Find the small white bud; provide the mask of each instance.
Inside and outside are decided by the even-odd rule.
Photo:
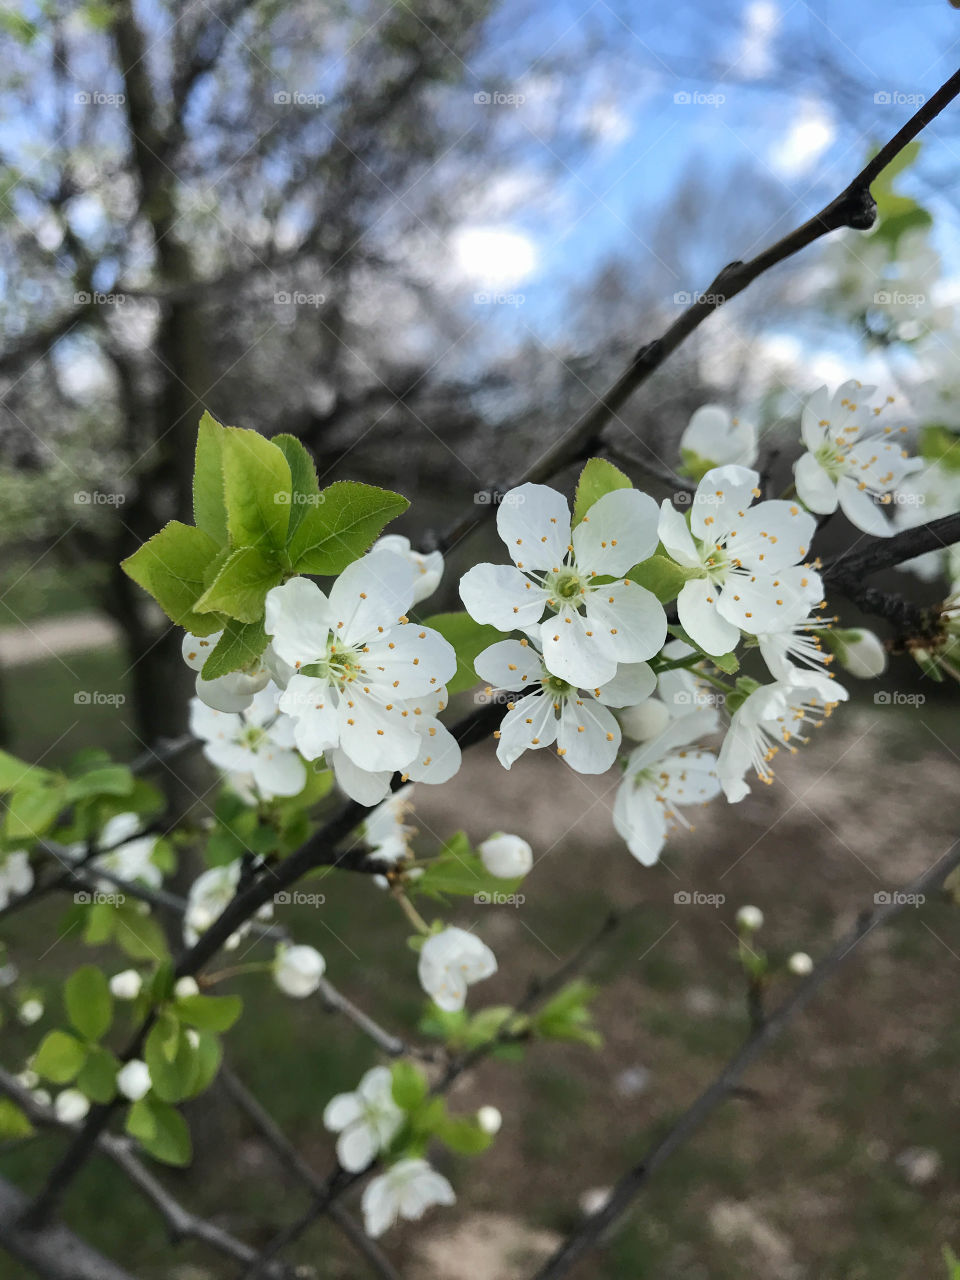
[[[90,1108],[90,1102],[80,1090],[71,1088],[62,1091],[57,1095],[53,1105],[57,1119],[64,1123],[76,1123],[84,1119]]]
[[[745,905],[736,912],[736,922],[741,929],[752,932],[759,930],[764,925],[764,914],[757,906]]]
[[[498,1108],[492,1105],[486,1105],[479,1108],[477,1115],[477,1122],[482,1131],[489,1135],[495,1135],[500,1129],[502,1125],[502,1115]]]
[[[186,1039],[191,1048],[195,1050],[200,1046],[200,1037],[198,1032],[192,1028],[188,1028],[186,1031]]]
[[[135,970],[129,969],[111,976],[109,983],[109,988],[114,998],[122,1000],[134,1000],[139,994],[142,987],[142,976]]]
[[[26,1068],[15,1076],[18,1083],[22,1085],[25,1089],[32,1090],[38,1086],[40,1078],[38,1074],[30,1068]]]
[[[479,845],[480,857],[487,871],[492,875],[498,878],[510,879],[525,875],[532,869],[534,861],[532,849],[527,841],[516,835],[501,833],[496,833]]]
[[[191,976],[185,976],[176,981],[174,988],[174,993],[177,998],[184,998],[199,995],[199,986],[195,979]]]
[[[24,1001],[20,1006],[18,1012],[18,1018],[23,1025],[29,1026],[34,1024],[43,1016],[44,1010],[44,1004],[38,999],[32,998]]]
[[[625,734],[636,741],[645,741],[657,735],[666,728],[670,720],[670,712],[666,705],[658,698],[652,698],[639,705],[620,710],[616,713]]]
[[[325,959],[315,948],[305,945],[279,947],[274,964],[274,978],[281,991],[294,998],[305,998],[313,994],[318,988],[325,969]]]
[[[789,970],[794,974],[798,976],[804,976],[808,975],[813,971],[814,965],[812,958],[806,953],[802,952],[796,952],[789,957],[788,964]]]
[[[51,1096],[47,1090],[43,1089],[36,1089],[32,1091],[32,1098],[39,1106],[50,1107],[52,1102]]]
[[[130,1059],[118,1072],[116,1082],[118,1090],[131,1101],[138,1101],[143,1098],[150,1089],[152,1084],[149,1068],[144,1061],[137,1059]]]

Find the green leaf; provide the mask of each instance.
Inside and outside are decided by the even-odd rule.
[[[223,634],[206,660],[201,673],[204,680],[211,680],[246,666],[262,654],[268,642],[262,619],[247,624],[228,618],[223,629]]]
[[[193,605],[205,590],[204,572],[219,552],[219,547],[204,530],[172,520],[121,564],[124,571],[156,600],[171,620],[194,634],[203,636],[221,628],[224,622],[213,613],[203,614],[194,612]]]
[[[131,959],[156,961],[165,959],[169,953],[166,936],[160,924],[149,915],[141,913],[135,903],[128,901],[114,906],[114,937],[117,944]]]
[[[925,459],[937,462],[946,469],[952,471],[960,471],[960,450],[956,447],[960,441],[960,436],[944,426],[926,426],[921,433],[919,451]]]
[[[397,1106],[408,1112],[415,1110],[427,1096],[428,1086],[425,1076],[411,1061],[401,1059],[392,1065],[392,1097]]]
[[[195,525],[206,533],[221,546],[227,542],[227,513],[224,492],[224,480],[221,442],[224,428],[206,411],[199,423],[193,483],[193,505]]]
[[[67,1013],[74,1028],[88,1041],[99,1041],[110,1028],[113,1018],[113,999],[106,977],[95,965],[85,965],[74,971],[66,981],[64,996]]]
[[[291,470],[292,484],[289,523],[287,537],[289,543],[308,510],[319,505],[320,488],[316,468],[310,454],[296,437],[288,434],[279,434],[270,439],[283,453]]]
[[[29,783],[36,783],[52,779],[54,775],[49,771],[38,766],[28,764],[0,749],[0,793],[9,791]]]
[[[454,1152],[465,1155],[476,1155],[487,1149],[492,1141],[492,1136],[480,1128],[476,1121],[468,1118],[446,1115],[434,1131],[435,1136]]]
[[[514,894],[524,877],[502,878],[493,876],[488,872],[481,859],[470,847],[468,839],[463,832],[458,832],[443,845],[435,859],[431,860],[420,877],[410,882],[409,891],[434,896],[439,894],[472,895],[479,904],[489,904]]]
[[[0,1099],[0,1140],[4,1141],[28,1137],[34,1132],[33,1126],[25,1113],[11,1099],[4,1097]]]
[[[591,1047],[598,1048],[602,1045],[602,1037],[591,1025],[591,1015],[588,1006],[596,993],[596,989],[579,978],[568,984],[537,1013],[531,1017],[531,1026],[538,1035],[545,1038],[566,1040],[583,1043]]]
[[[161,1162],[177,1166],[189,1165],[192,1153],[189,1129],[181,1114],[171,1106],[155,1098],[149,1097],[134,1103],[128,1112],[126,1124],[127,1132],[138,1139],[148,1153]]]
[[[232,427],[225,428],[221,437],[228,529],[233,547],[254,546],[264,551],[271,547],[279,551],[285,545],[289,519],[292,481],[290,469],[282,450],[255,431]]]
[[[41,1043],[32,1061],[32,1067],[40,1075],[57,1084],[66,1084],[74,1079],[83,1066],[87,1056],[87,1047],[70,1034],[59,1030],[50,1031]]]
[[[236,995],[212,997],[198,994],[179,998],[175,1003],[176,1012],[184,1022],[199,1029],[217,1032],[223,1032],[229,1029],[239,1017],[242,1010],[242,999]]]
[[[116,1095],[116,1076],[121,1064],[112,1052],[101,1046],[94,1046],[89,1049],[87,1059],[76,1080],[77,1087],[94,1102],[104,1104],[112,1101]]]
[[[163,1101],[173,1103],[183,1100],[191,1094],[199,1066],[198,1053],[191,1045],[185,1030],[177,1026],[173,1055],[168,1054],[164,1028],[156,1024],[148,1035],[144,1050],[144,1058],[150,1070],[152,1092]]]
[[[407,499],[391,491],[355,482],[339,481],[327,487],[319,496],[319,504],[309,508],[289,541],[288,552],[294,571],[303,574],[334,575],[343,571],[347,566],[366,552],[388,522],[401,514],[409,505]]]
[[[675,599],[686,582],[691,578],[700,576],[699,570],[684,568],[665,555],[655,554],[654,556],[630,569],[626,576],[653,593],[663,605]]]
[[[735,674],[739,669],[739,660],[734,652],[721,655],[709,655],[709,660],[719,669],[727,674]]]
[[[51,827],[66,802],[64,781],[54,779],[50,785],[36,786],[14,791],[8,798],[4,830],[7,837],[13,840],[33,840],[45,834]]]
[[[233,552],[228,558],[212,584],[195,603],[197,612],[219,612],[245,623],[255,623],[263,618],[266,592],[281,582],[284,576],[278,565],[256,547],[244,546]]]
[[[66,788],[65,798],[68,803],[90,797],[103,795],[126,796],[132,792],[135,780],[129,768],[119,765],[110,765],[92,769],[70,780]]]
[[[116,923],[114,906],[108,903],[98,903],[90,905],[86,912],[86,918],[84,928],[84,942],[88,945],[95,946],[104,944],[113,937]]]
[[[487,647],[503,639],[503,633],[491,626],[477,623],[466,612],[449,612],[434,615],[424,620],[423,625],[435,629],[452,644],[456,652],[458,663],[457,672],[447,685],[448,693],[452,695],[472,687],[478,682],[473,665],[478,654]]]
[[[208,1088],[218,1074],[222,1058],[222,1048],[219,1040],[216,1036],[206,1032],[199,1032],[199,1044],[196,1051],[196,1071],[188,1097],[195,1097]]]
[[[573,524],[579,524],[591,506],[600,498],[615,490],[634,487],[628,477],[610,462],[600,458],[592,458],[587,462],[580,475],[577,486],[574,507]]]

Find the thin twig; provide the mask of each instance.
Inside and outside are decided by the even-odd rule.
[[[855,924],[812,971],[750,1036],[709,1085],[641,1161],[620,1178],[602,1207],[587,1217],[536,1274],[534,1280],[557,1280],[597,1243],[605,1230],[627,1210],[658,1168],[688,1140],[720,1104],[729,1097],[748,1068],[765,1051],[874,929],[887,924],[907,910],[918,894],[941,887],[949,873],[960,864],[960,840],[939,861],[884,904],[861,914]]]

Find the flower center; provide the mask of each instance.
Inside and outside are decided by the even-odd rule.
[[[832,480],[836,480],[847,472],[847,462],[844,450],[833,441],[828,440],[819,446],[814,455],[817,461]]]
[[[262,727],[254,725],[247,725],[242,732],[240,736],[239,743],[255,753],[263,743],[267,740],[268,736],[266,732]]]
[[[573,569],[564,569],[556,573],[548,575],[544,584],[553,597],[565,602],[575,601],[585,593],[585,584],[580,575]]]
[[[353,681],[365,671],[361,661],[361,653],[352,647],[344,644],[331,635],[328,639],[326,656],[301,668],[301,674],[329,680],[342,685]]]
[[[559,677],[551,675],[546,675],[541,682],[542,686],[546,692],[556,699],[565,697],[573,692],[573,686]]]

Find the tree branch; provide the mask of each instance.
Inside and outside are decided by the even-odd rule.
[[[597,1244],[605,1229],[623,1215],[659,1167],[689,1139],[720,1104],[733,1093],[747,1069],[765,1051],[874,929],[887,924],[907,910],[911,896],[941,887],[949,873],[960,864],[960,840],[946,855],[885,904],[862,913],[853,927],[837,943],[806,979],[777,1007],[663,1137],[648,1152],[641,1161],[620,1178],[604,1205],[586,1218],[536,1274],[535,1280],[557,1280]]]

